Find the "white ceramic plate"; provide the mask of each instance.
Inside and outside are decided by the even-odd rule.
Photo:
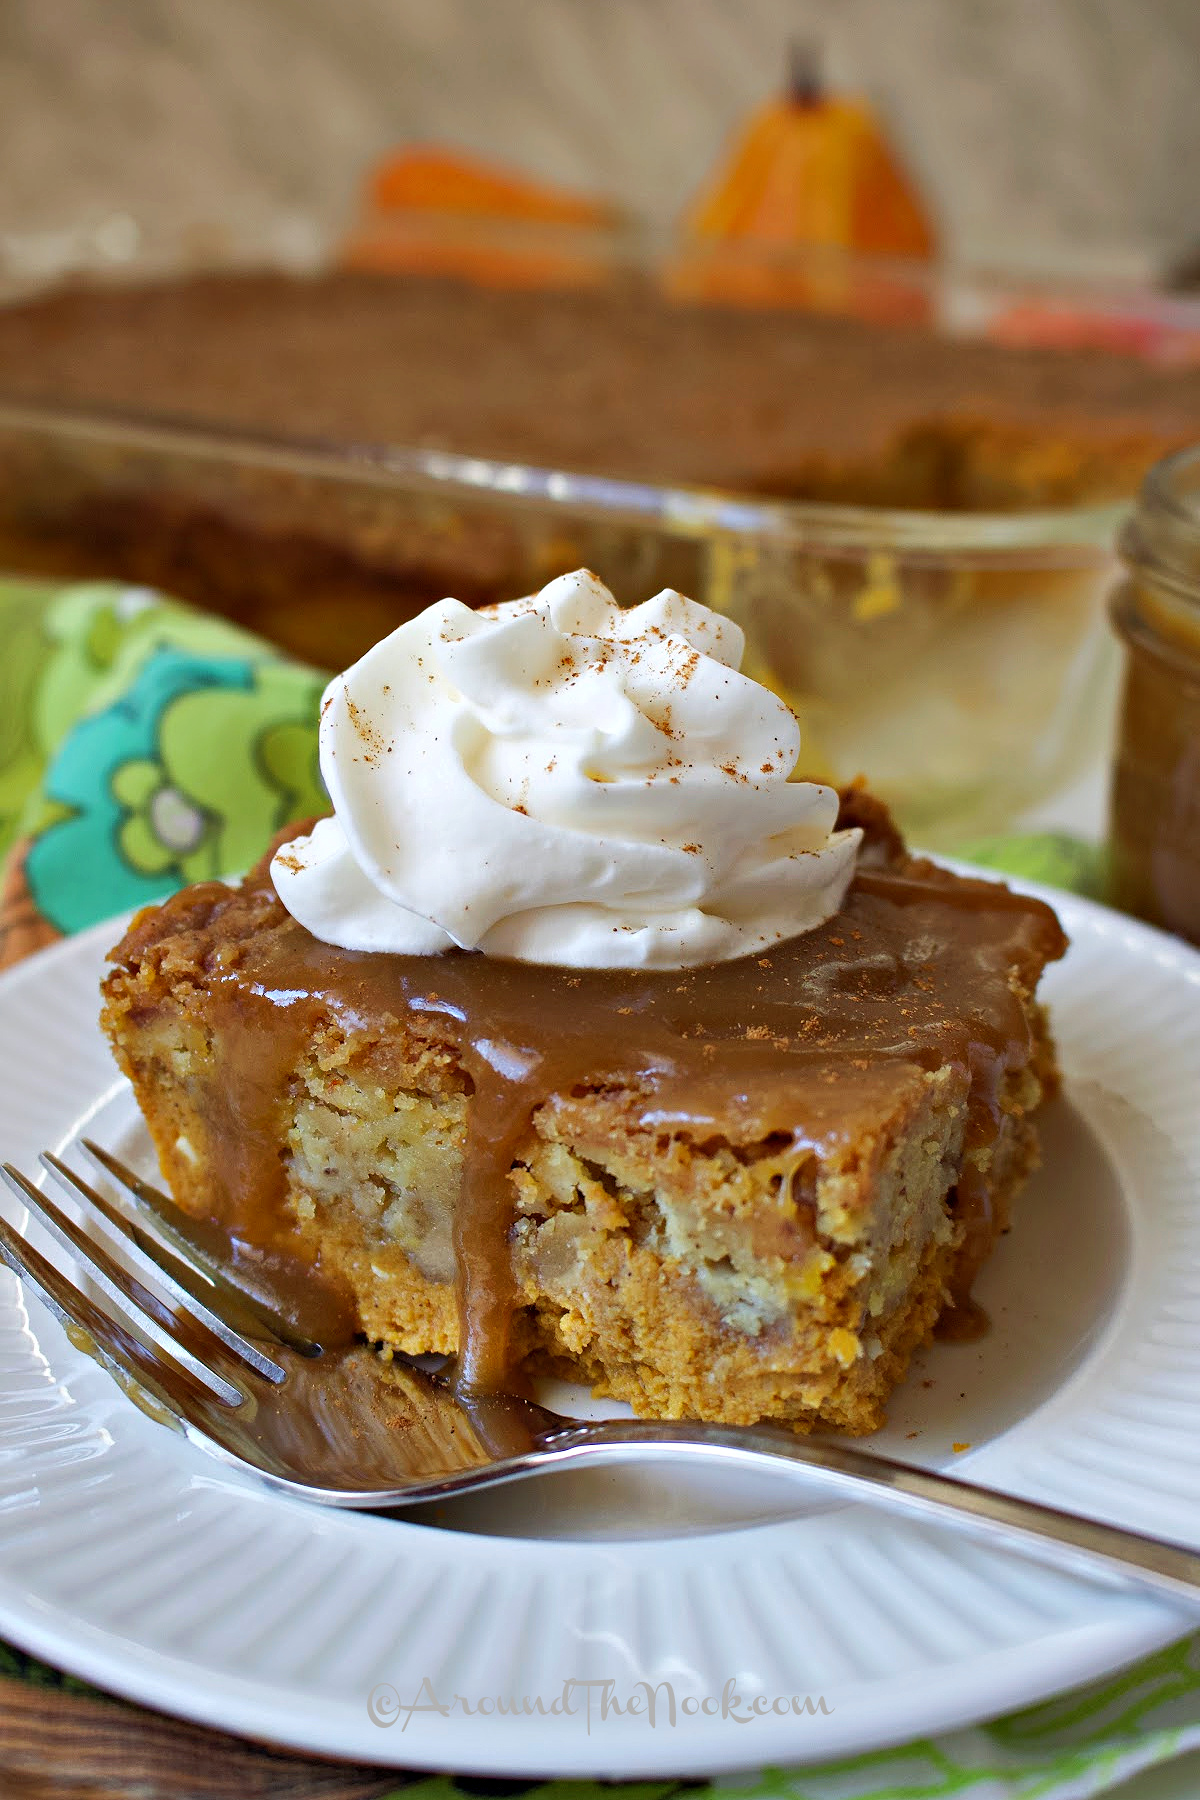
[[[1180,1634],[1187,1621],[1164,1607],[866,1511],[819,1502],[795,1518],[792,1489],[638,1481],[614,1471],[523,1484],[414,1521],[339,1514],[288,1502],[230,1474],[141,1414],[0,1269],[0,1632],[33,1652],[132,1699],[254,1737],[356,1759],[503,1775],[679,1775],[830,1758],[974,1721],[1107,1672]],[[1065,895],[1057,903],[1073,947],[1047,979],[1068,1091],[1046,1121],[1047,1161],[980,1284],[996,1328],[980,1346],[935,1346],[895,1400],[885,1448],[1024,1494],[1196,1544],[1200,1528],[1200,955],[1135,923]],[[97,983],[111,926],[41,954],[0,981],[0,1146],[28,1166],[40,1148],[70,1140],[82,1120],[120,1151],[138,1151],[140,1126],[95,1027]],[[657,1683],[655,1717],[625,1705]]]

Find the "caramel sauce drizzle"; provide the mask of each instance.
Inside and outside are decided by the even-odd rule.
[[[510,1383],[510,1332],[519,1302],[508,1251],[515,1202],[509,1174],[529,1139],[536,1110],[554,1096],[615,1086],[626,1096],[633,1122],[658,1130],[752,1143],[784,1131],[798,1161],[835,1143],[853,1142],[856,1126],[895,1086],[898,1065],[959,1069],[967,1091],[967,1150],[987,1150],[1000,1128],[1003,1078],[1029,1061],[1032,1033],[1016,984],[1032,993],[1044,962],[1062,954],[1066,941],[1051,910],[992,883],[951,879],[927,864],[862,869],[840,912],[822,927],[743,960],[676,971],[573,970],[517,963],[470,952],[414,957],[346,952],[316,941],[284,912],[261,872],[249,884],[254,927],[231,944],[220,932],[221,911],[248,903],[222,889],[211,907],[203,1015],[212,1037],[211,1075],[199,1099],[214,1183],[212,1210],[241,1273],[261,1271],[263,1291],[278,1292],[280,1272],[295,1260],[297,1306],[322,1283],[288,1213],[285,1128],[295,1075],[306,1051],[331,1024],[377,1048],[400,1031],[411,1044],[451,1045],[471,1095],[462,1189],[455,1220],[462,1381],[475,1392],[499,1391]],[[969,1289],[993,1236],[985,1181],[967,1163],[955,1205],[964,1230],[954,1283],[962,1327],[970,1326]],[[154,930],[169,931],[178,896]],[[338,1315],[338,1296],[325,1293],[330,1321]]]

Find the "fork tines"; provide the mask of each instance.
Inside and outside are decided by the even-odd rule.
[[[237,1326],[246,1336],[266,1336],[309,1358],[320,1354],[321,1347],[273,1308],[237,1285],[197,1240],[194,1222],[167,1196],[90,1138],[83,1138],[80,1145],[92,1161],[120,1185],[130,1203],[153,1228],[150,1244],[144,1246],[160,1268],[170,1270],[193,1297],[214,1302],[214,1289],[221,1297],[221,1310],[226,1321]],[[141,1242],[138,1224],[125,1214],[117,1214],[116,1224]]]
[[[54,1154],[40,1159],[57,1183],[82,1205],[87,1225],[79,1223],[11,1163],[2,1166],[5,1182],[75,1267],[70,1276],[40,1253],[25,1234],[0,1217],[0,1257],[33,1284],[78,1343],[82,1331],[88,1348],[112,1373],[145,1387],[170,1412],[178,1410],[170,1394],[181,1382],[202,1387],[229,1407],[242,1406],[248,1395],[239,1382],[239,1369],[279,1384],[287,1374],[269,1351],[295,1342],[295,1331],[204,1265],[173,1217],[174,1205],[96,1146],[95,1158],[133,1194],[142,1213],[161,1225],[157,1202],[165,1208],[170,1249]],[[104,1302],[85,1291],[89,1283]]]

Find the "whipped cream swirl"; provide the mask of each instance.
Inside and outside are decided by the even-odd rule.
[[[825,785],[789,781],[801,747],[797,723],[784,702],[739,670],[744,636],[735,623],[669,589],[627,611],[591,573],[582,571],[554,580],[536,596],[476,611],[448,598],[399,628],[329,686],[322,704],[319,759],[335,813],[283,848],[271,864],[275,885],[286,909],[318,939],[349,949],[423,955],[459,946],[507,958],[575,967],[672,968],[739,957],[815,927],[836,912],[853,875],[859,832],[835,830],[838,797]]]

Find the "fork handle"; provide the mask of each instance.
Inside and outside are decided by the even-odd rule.
[[[834,1442],[794,1436],[781,1430],[627,1421],[597,1421],[546,1433],[541,1445],[555,1457],[585,1447],[589,1459],[609,1445],[627,1458],[630,1447],[643,1445],[647,1453],[677,1450],[681,1460],[704,1459],[730,1466],[755,1467],[764,1461],[816,1476],[835,1491],[888,1512],[946,1526],[986,1546],[1011,1550],[1051,1567],[1095,1581],[1133,1585],[1195,1612],[1200,1611],[1200,1555],[1179,1545]]]

